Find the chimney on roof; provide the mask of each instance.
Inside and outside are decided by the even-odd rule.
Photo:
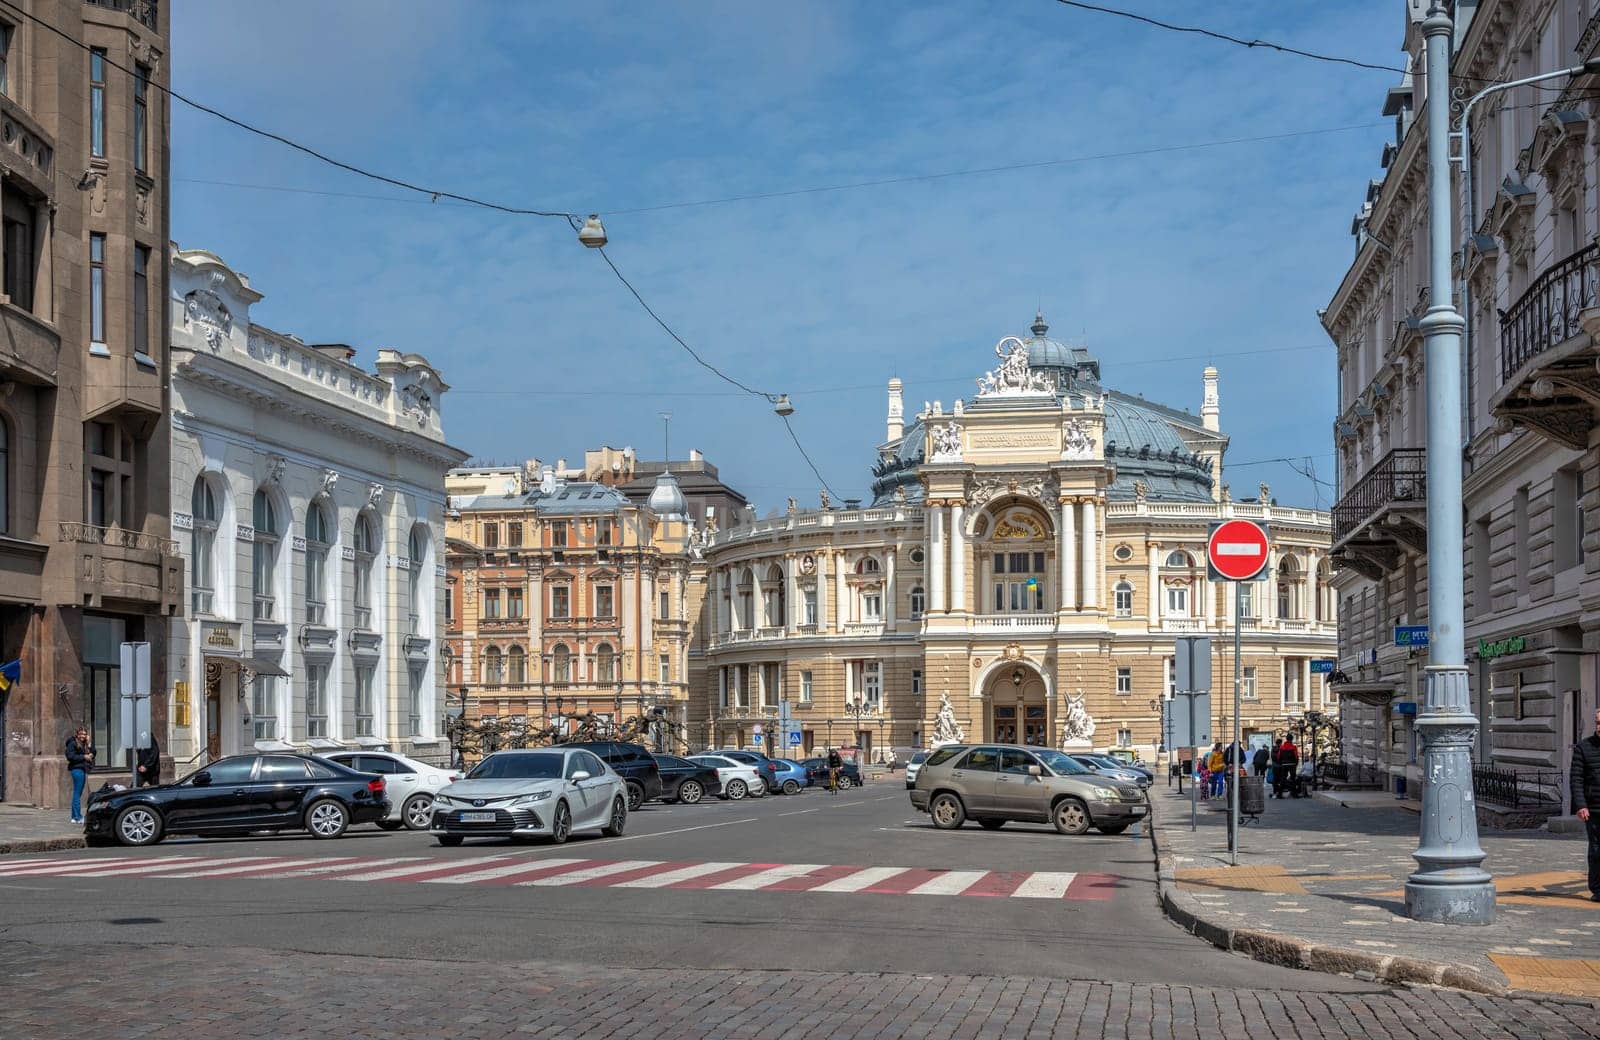
[[[899,378],[891,378],[887,384],[888,400],[886,427],[886,441],[893,442],[902,438],[904,429],[903,418],[903,384]]]

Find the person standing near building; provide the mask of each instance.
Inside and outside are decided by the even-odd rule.
[[[1574,743],[1569,776],[1569,784],[1571,803],[1579,819],[1585,823],[1588,841],[1587,859],[1590,899],[1600,903],[1600,710],[1594,716],[1595,732]]]
[[[94,767],[95,750],[89,738],[88,730],[80,725],[74,734],[66,743],[64,751],[72,781],[71,821],[75,823],[83,823],[81,807],[83,792],[86,784],[88,772]]]
[[[136,786],[154,786],[160,784],[160,748],[155,736],[151,734],[148,747],[137,751],[136,776]]]
[[[1266,776],[1271,759],[1271,754],[1267,746],[1261,746],[1256,749],[1251,763],[1255,776],[1262,777]]]
[[[1292,794],[1295,790],[1295,779],[1299,761],[1298,749],[1290,737],[1286,735],[1278,748],[1274,762],[1273,777],[1274,799],[1281,799],[1286,789]]]

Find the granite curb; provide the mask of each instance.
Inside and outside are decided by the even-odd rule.
[[[1158,824],[1152,813],[1149,830],[1156,861],[1158,899],[1166,916],[1177,926],[1220,948],[1271,964],[1333,974],[1350,975],[1383,983],[1440,986],[1495,996],[1521,995],[1518,991],[1454,964],[1410,957],[1363,952],[1260,929],[1233,927],[1207,915],[1204,907],[1177,889],[1174,858],[1163,850],[1157,834]]]
[[[37,853],[79,849],[87,847],[86,841],[82,836],[10,841],[0,841],[0,855]]]

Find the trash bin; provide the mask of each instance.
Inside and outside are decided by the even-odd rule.
[[[1259,776],[1246,776],[1241,779],[1239,792],[1240,808],[1241,815],[1248,816],[1258,816],[1264,812],[1265,804],[1265,795],[1264,778]]]

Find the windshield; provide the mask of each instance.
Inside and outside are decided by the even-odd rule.
[[[560,754],[513,754],[494,754],[477,764],[466,777],[470,780],[495,779],[555,779],[560,778],[564,756]]]
[[[919,751],[914,754],[910,760],[910,764],[919,764],[925,761],[928,757],[928,753],[924,751]]]
[[[1030,748],[1029,750],[1048,768],[1057,775],[1077,775],[1088,774],[1093,772],[1071,757],[1057,750],[1044,748]]]

